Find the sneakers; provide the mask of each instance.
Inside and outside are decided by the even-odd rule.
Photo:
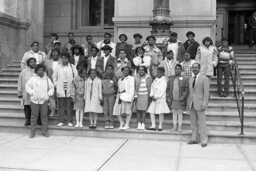
[[[142,125],[139,121],[137,128],[137,130],[141,130]]]
[[[105,125],[105,129],[109,129],[110,125],[109,126],[109,121],[106,121]]]
[[[75,126],[76,128],[80,127],[80,124],[78,122]]]
[[[114,126],[112,122],[109,122],[109,129],[114,129]]]
[[[65,124],[61,122],[56,125],[59,127],[60,127],[64,125]]]
[[[81,124],[80,122],[79,127],[82,128],[83,126],[82,122]]]
[[[145,124],[143,122],[141,125],[141,130],[145,130]]]
[[[126,125],[120,129],[125,130],[129,129],[129,126]]]
[[[73,125],[70,121],[68,124],[69,127],[73,127]]]

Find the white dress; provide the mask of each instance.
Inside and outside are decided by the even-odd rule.
[[[149,107],[147,112],[150,113],[157,114],[161,114],[170,113],[169,107],[168,106],[166,102],[166,94],[167,82],[165,77],[163,76],[160,78],[156,78],[153,82],[151,86],[150,98],[151,97],[157,100],[153,101],[152,101]]]
[[[97,77],[93,80],[90,78],[88,78],[85,82],[85,93],[84,97],[85,101],[85,107],[84,112],[87,113],[85,112],[99,113],[103,113],[103,108],[100,102],[102,99],[102,85],[101,80]]]

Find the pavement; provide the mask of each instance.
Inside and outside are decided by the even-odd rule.
[[[28,135],[12,133],[0,133],[0,171],[256,171],[256,145],[218,144],[209,144],[205,149],[198,145],[187,145],[186,142],[178,141],[160,141],[125,139],[95,138],[68,136],[52,136],[48,138],[43,137],[37,134],[34,139],[30,139]]]

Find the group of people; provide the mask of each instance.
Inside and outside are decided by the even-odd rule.
[[[209,95],[209,85],[215,67],[217,67],[218,83],[218,91],[220,96],[227,96],[229,88],[229,78],[234,54],[226,39],[222,39],[222,46],[216,49],[210,37],[204,38],[201,46],[194,39],[195,33],[190,31],[185,35],[189,38],[184,44],[179,41],[177,33],[172,32],[169,39],[165,44],[165,48],[161,50],[155,44],[156,40],[155,36],[147,36],[146,42],[142,42],[143,36],[138,33],[134,34],[134,44],[127,44],[128,35],[122,34],[118,36],[120,41],[116,44],[111,41],[111,34],[105,33],[104,40],[94,44],[92,35],[86,36],[86,44],[79,45],[74,38],[74,33],[68,33],[68,41],[63,47],[55,32],[50,35],[51,42],[46,46],[45,52],[39,51],[39,42],[32,42],[30,51],[24,54],[21,63],[22,70],[19,77],[18,88],[18,97],[22,99],[26,119],[25,126],[31,125],[31,131],[30,138],[35,137],[36,127],[39,116],[42,123],[43,135],[48,137],[47,127],[48,123],[48,115],[53,116],[57,107],[59,119],[58,128],[65,124],[65,114],[67,114],[66,121],[68,126],[73,127],[73,110],[76,117],[75,127],[83,127],[84,113],[88,113],[90,122],[89,128],[94,130],[97,126],[97,114],[104,114],[106,129],[114,129],[114,115],[120,122],[119,129],[129,129],[130,120],[133,113],[137,113],[138,130],[163,130],[164,115],[172,113],[173,117],[173,131],[182,132],[183,110],[190,113],[192,132],[192,138],[189,144],[201,143],[203,148],[207,146],[207,131],[205,119],[205,111],[207,107]],[[151,120],[151,127],[145,127],[145,117],[148,112]],[[225,78],[224,92],[221,84],[223,73]],[[156,115],[159,115],[159,125],[156,126]]]

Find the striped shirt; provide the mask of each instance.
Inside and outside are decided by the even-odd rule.
[[[148,93],[147,87],[146,84],[146,78],[142,78],[141,81],[141,82],[138,94],[141,95],[147,95]]]

